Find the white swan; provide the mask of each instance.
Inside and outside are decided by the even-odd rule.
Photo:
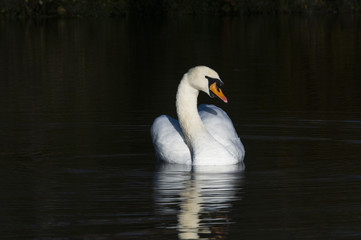
[[[198,66],[189,70],[183,77],[178,87],[176,99],[176,108],[179,121],[165,115],[162,115],[156,118],[151,128],[151,134],[153,143],[156,153],[158,159],[170,163],[193,165],[224,165],[237,164],[243,160],[245,152],[243,145],[238,137],[231,120],[223,110],[213,105],[200,105],[197,110],[197,98],[200,90],[212,97],[216,96],[227,103],[227,99],[222,92],[220,87],[224,86],[218,74],[213,70],[204,66]]]

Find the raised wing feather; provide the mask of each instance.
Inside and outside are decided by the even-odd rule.
[[[155,148],[158,159],[171,163],[186,164],[191,164],[191,156],[190,151],[184,140],[183,134],[180,126],[178,121],[166,115],[162,115],[156,118],[151,128],[151,133],[153,144]]]
[[[213,105],[202,104],[198,108],[199,113],[202,120],[208,132],[221,144],[229,151],[239,159],[242,160],[245,152],[243,145],[240,140],[236,132],[232,122],[225,111]]]
[[[184,137],[179,122],[175,119],[165,115],[162,115],[156,118],[151,128],[151,133],[153,144],[155,148],[158,159],[171,163],[184,164],[190,164],[192,163],[190,151],[185,142]],[[213,105],[207,105],[203,104],[198,107],[198,109],[200,116],[208,132],[221,144],[238,159],[242,161],[245,151],[243,145],[238,137],[231,120],[223,110]]]

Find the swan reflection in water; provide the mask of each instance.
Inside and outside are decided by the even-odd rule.
[[[155,178],[154,191],[155,204],[158,214],[165,217],[161,227],[169,229],[173,228],[177,229],[179,239],[197,239],[207,237],[215,238],[227,235],[229,225],[232,220],[229,215],[232,210],[232,202],[240,199],[239,191],[241,188],[244,166],[242,165],[216,166],[212,167],[208,166],[195,166],[171,164],[163,164],[158,167]],[[164,216],[176,216],[178,221],[172,225],[170,219]]]

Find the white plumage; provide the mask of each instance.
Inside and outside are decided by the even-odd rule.
[[[197,109],[197,99],[199,91],[203,91],[212,97],[217,96],[225,102],[227,101],[220,88],[223,84],[218,75],[214,70],[204,66],[199,66],[189,70],[183,77],[178,87],[176,104],[178,117],[179,121],[165,115],[162,115],[156,118],[151,128],[151,134],[153,143],[156,153],[158,159],[170,163],[193,165],[222,165],[237,164],[243,160],[245,152],[243,145],[238,137],[231,120],[223,110],[213,105],[200,105]]]

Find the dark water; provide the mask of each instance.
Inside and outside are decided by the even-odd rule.
[[[361,239],[361,18],[357,16],[284,17],[258,16],[243,18],[222,18],[53,20],[34,22],[21,22],[0,21],[0,239],[273,239]],[[199,102],[217,104],[228,112],[246,148],[245,169],[212,169],[192,171],[181,166],[157,165],[148,130],[154,118],[161,114],[175,115],[175,94],[177,85],[183,73],[189,68],[199,64],[209,65],[218,71],[225,84],[224,91],[230,102],[226,105],[202,95]]]

